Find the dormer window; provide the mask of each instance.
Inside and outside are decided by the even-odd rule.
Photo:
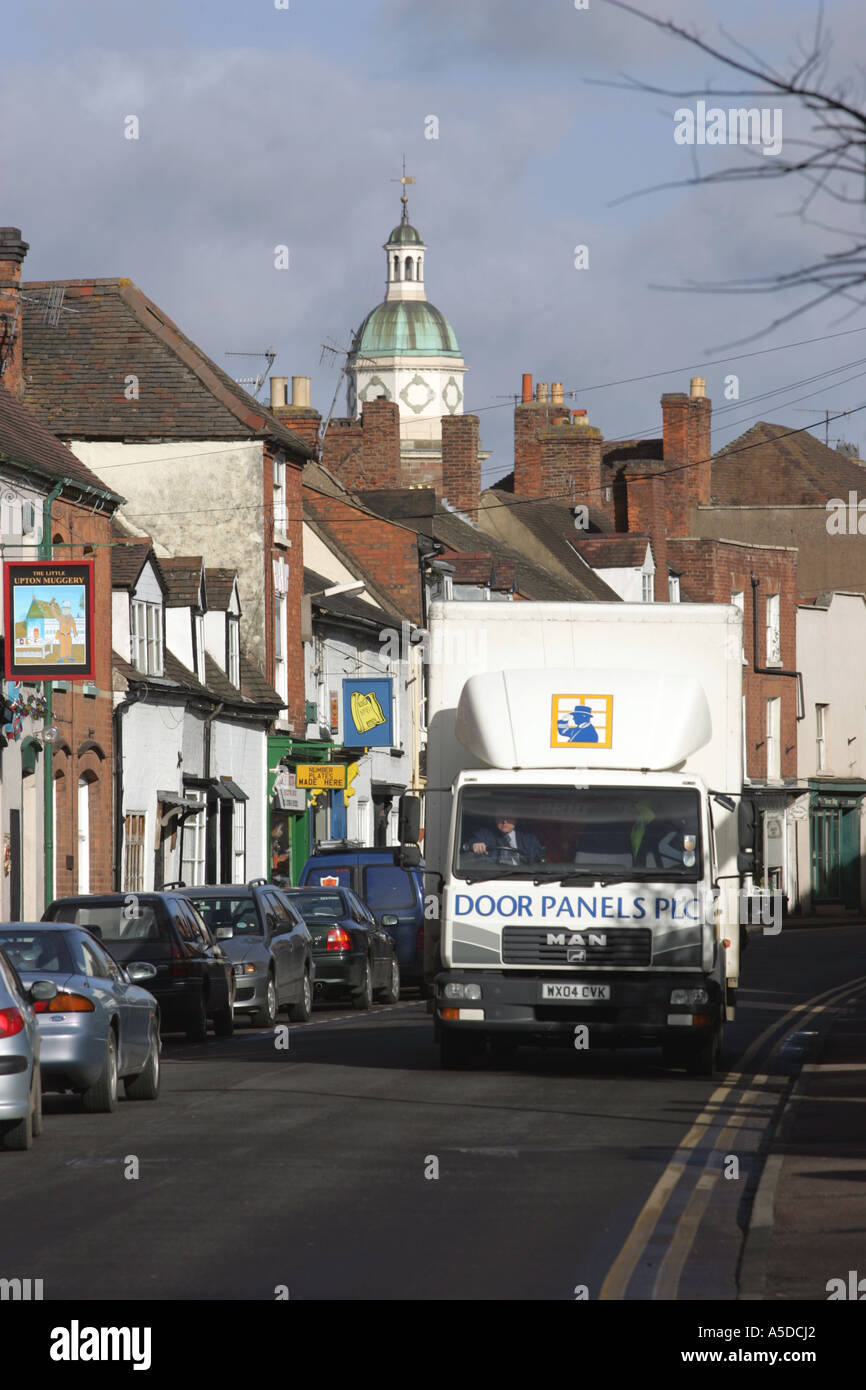
[[[236,687],[240,688],[240,661],[239,638],[239,619],[229,614],[227,620],[227,676],[230,682]]]
[[[142,674],[159,676],[163,674],[163,637],[162,604],[133,599],[131,605],[130,637],[131,641],[131,663]]]

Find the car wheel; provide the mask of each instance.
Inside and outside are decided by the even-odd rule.
[[[197,998],[195,1010],[185,1031],[188,1042],[199,1043],[206,1041],[207,1037],[207,1013],[205,1000],[202,993]]]
[[[266,1002],[264,1006],[254,1011],[251,1016],[252,1027],[273,1028],[276,1021],[278,1007],[276,989],[273,974],[269,973],[266,991]]]
[[[302,984],[302,995],[300,1001],[289,1006],[288,1014],[291,1021],[303,1023],[309,1022],[312,1015],[313,1003],[313,991],[309,971],[305,969]]]
[[[479,1044],[475,1037],[443,1029],[440,1034],[440,1064],[443,1069],[452,1070],[466,1068],[479,1053]]]
[[[228,1002],[222,1009],[215,1011],[212,1015],[213,1027],[215,1035],[220,1038],[231,1037],[234,1032],[234,1013],[232,1001],[230,997]]]
[[[43,1125],[41,1071],[38,1063],[34,1069],[34,1103],[32,1115],[32,1126],[33,1136],[37,1137],[42,1133]]]
[[[160,1074],[159,1034],[157,1027],[151,1038],[151,1047],[147,1064],[141,1072],[124,1080],[125,1097],[131,1101],[156,1100],[159,1094]]]
[[[364,971],[361,990],[354,993],[352,997],[353,1006],[359,1010],[367,1010],[371,1007],[373,1002],[372,979],[372,972],[369,958],[365,958]]]
[[[398,1002],[400,997],[400,974],[398,961],[396,957],[392,959],[389,977],[389,983],[384,990],[380,992],[381,1001],[386,1004],[394,1004]]]
[[[102,1073],[96,1083],[83,1092],[82,1099],[84,1110],[89,1113],[110,1113],[116,1110],[117,1102],[118,1078],[117,1048],[113,1028],[109,1030]]]

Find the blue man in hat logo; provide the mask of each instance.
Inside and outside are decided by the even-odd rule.
[[[557,722],[557,727],[559,735],[570,743],[583,744],[598,744],[598,733],[592,723],[592,709],[586,704],[576,704],[570,712],[560,716]]]

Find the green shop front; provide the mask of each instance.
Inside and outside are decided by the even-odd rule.
[[[351,795],[352,766],[358,752],[321,741],[301,741],[285,735],[271,735],[268,741],[268,811],[270,876],[284,878],[296,885],[303,867],[317,841],[346,838],[346,798]]]
[[[814,905],[837,904],[845,909],[856,910],[861,907],[861,804],[866,792],[866,784],[860,781],[829,784],[825,781],[809,781],[810,802],[809,807],[810,829],[811,891]]]

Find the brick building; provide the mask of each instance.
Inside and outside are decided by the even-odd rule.
[[[61,892],[109,890],[113,885],[113,749],[111,657],[111,519],[122,500],[32,415],[24,403],[23,351],[27,345],[19,273],[28,248],[17,228],[1,228],[0,237],[0,472],[3,500],[0,510],[4,559],[92,560],[94,566],[93,681],[53,681],[5,688],[7,699],[29,702],[33,712],[5,726],[1,767],[4,864],[0,894],[4,918],[39,918],[47,900]],[[33,314],[49,312],[36,293],[29,302]],[[49,685],[52,702],[50,714],[43,701]]]

